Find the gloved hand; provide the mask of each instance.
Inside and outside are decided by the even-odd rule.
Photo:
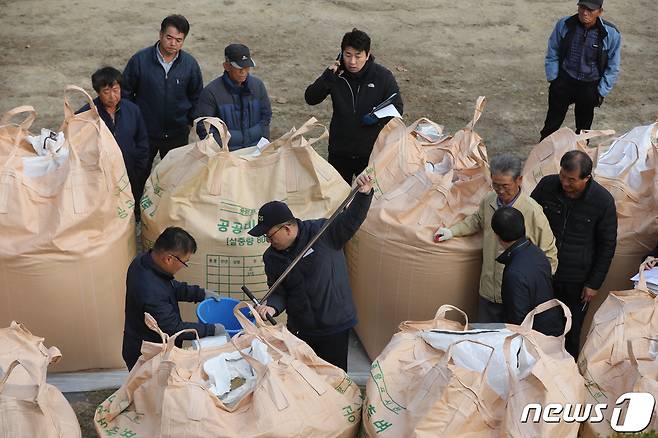
[[[434,237],[434,241],[437,242],[442,242],[450,239],[454,236],[452,231],[448,228],[444,227],[441,227],[435,232]]]
[[[210,290],[205,289],[205,297],[203,298],[207,299],[211,298],[217,300],[215,301],[219,301],[221,298],[221,297],[217,292]]]
[[[603,105],[604,97],[597,93],[597,98],[595,106],[597,107],[601,107],[602,103]]]
[[[373,125],[379,122],[379,118],[373,113],[367,113],[362,117],[362,121],[363,125],[368,126]]]
[[[214,336],[219,336],[224,335],[228,337],[225,328],[222,324],[216,323],[218,324],[214,324],[215,329],[214,334]]]

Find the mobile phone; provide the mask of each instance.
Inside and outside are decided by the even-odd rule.
[[[342,49],[338,54],[336,58],[336,61],[339,61],[339,65],[337,69],[335,70],[334,74],[338,75],[343,69],[343,54]]]

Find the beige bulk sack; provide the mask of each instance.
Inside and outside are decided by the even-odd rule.
[[[55,347],[45,348],[44,339],[33,335],[23,325],[12,321],[9,327],[0,329],[0,436],[8,438],[76,438],[82,435],[75,413],[60,391],[55,387],[46,383],[47,368],[50,364],[58,361],[61,357],[59,349]]]
[[[269,245],[263,236],[256,238],[246,234],[257,222],[257,212],[261,205],[272,200],[286,201],[295,216],[304,219],[328,217],[349,193],[349,187],[334,168],[316,153],[312,145],[326,135],[326,128],[320,137],[307,140],[304,136],[316,127],[324,128],[313,117],[298,129],[293,129],[261,150],[256,146],[231,152],[225,147],[218,145],[213,136],[171,151],[155,168],[147,182],[142,200],[142,238],[145,248],[149,248],[161,232],[168,226],[180,226],[192,234],[197,241],[198,249],[191,259],[189,268],[179,272],[180,280],[218,291],[223,295],[245,300],[240,287],[245,284],[258,298],[268,290],[261,256]],[[230,135],[224,122],[213,117],[195,121],[218,129],[223,145],[228,144]],[[196,318],[191,305],[181,305],[186,318]]]
[[[651,394],[655,401],[658,397],[658,339],[637,339],[628,342],[628,348],[629,358],[635,371],[635,377],[632,392],[639,392]],[[652,415],[649,423],[644,432],[654,431],[658,430],[658,416]],[[635,351],[641,353],[636,356]]]
[[[523,173],[523,191],[530,195],[540,180],[545,176],[559,173],[560,167],[559,163],[563,155],[570,150],[580,150],[590,155],[596,167],[597,149],[588,147],[588,140],[615,134],[615,130],[600,130],[584,131],[579,135],[569,128],[563,127],[549,136],[533,147],[525,162]]]
[[[421,322],[405,322],[372,366],[366,389],[362,436],[419,437],[479,437],[486,436],[513,437],[577,437],[579,424],[561,421],[557,423],[520,423],[523,409],[527,403],[540,403],[543,407],[550,403],[582,403],[584,399],[583,381],[573,360],[564,349],[564,337],[551,337],[532,330],[535,315],[556,306],[562,306],[567,316],[567,331],[571,322],[570,312],[558,300],[552,300],[539,306],[529,313],[521,325],[488,325],[481,329],[468,329],[468,322],[461,324],[444,319],[448,310],[458,310],[467,319],[466,314],[451,306],[445,305],[439,308],[434,320]]]
[[[655,360],[656,352],[651,352],[651,344],[647,341],[658,337],[658,298],[648,290],[644,276],[644,262],[640,268],[640,279],[635,289],[611,292],[595,314],[584,345],[579,356],[578,364],[587,386],[587,403],[605,403],[609,406],[604,412],[605,420],[599,424],[584,423],[583,428],[584,436],[594,437],[598,434],[606,436],[612,433],[610,422],[616,400],[622,394],[633,391],[638,380],[637,367],[638,360]],[[633,351],[629,352],[629,342],[633,343]]]
[[[0,261],[0,325],[7,325],[13,320],[21,320],[37,332],[48,334],[48,339],[63,351],[65,357],[50,371],[66,371],[96,368],[116,368],[124,366],[121,353],[124,312],[126,270],[135,253],[134,222],[132,214],[134,203],[121,152],[112,135],[98,114],[90,96],[80,88],[69,86],[65,93],[81,93],[90,105],[90,110],[75,116],[65,95],[65,116],[62,128],[66,140],[57,154],[40,156],[26,139],[36,114],[33,108],[25,106],[9,111],[0,118]],[[20,115],[27,117],[16,125],[10,120]]]
[[[361,404],[360,390],[344,371],[320,359],[309,346],[295,337],[282,325],[267,328],[256,314],[257,327],[249,322],[238,309],[248,306],[241,302],[235,309],[234,313],[245,330],[232,338],[232,342],[220,347],[205,348],[198,351],[178,349],[173,342],[180,332],[170,337],[160,331],[154,319],[146,314],[146,323],[163,337],[162,344],[143,342],[142,355],[123,386],[98,407],[94,422],[100,437],[110,437],[113,431],[126,431],[132,438],[263,437],[355,437],[360,422]],[[224,352],[242,351],[241,357],[247,361],[256,377],[255,385],[241,398],[231,405],[225,404],[209,390],[202,363]],[[266,366],[251,356],[248,350],[254,340],[264,342],[271,359]]]
[[[481,139],[473,130],[484,106],[484,97],[477,100],[473,121],[453,136],[441,135],[441,127],[426,119],[421,119],[406,127],[401,119],[393,119],[384,127],[376,141],[366,170],[375,180],[375,194],[366,220],[346,248],[350,278],[359,320],[356,331],[370,357],[375,358],[389,341],[401,321],[429,319],[433,310],[445,303],[454,305],[473,315],[476,310],[482,247],[481,236],[477,235],[436,244],[433,240],[433,234],[439,226],[450,226],[476,210],[481,200],[490,189],[486,151]]]

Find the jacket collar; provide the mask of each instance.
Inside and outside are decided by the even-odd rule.
[[[510,263],[514,256],[528,246],[529,246],[530,242],[526,237],[522,237],[500,254],[496,259],[496,261],[502,264],[506,265]]]
[[[557,182],[557,192],[562,199],[570,201],[587,200],[592,196],[591,194],[594,189],[594,186],[599,184],[595,182],[593,176],[591,176],[582,194],[579,198],[573,199],[567,197],[562,188],[562,187],[558,177]]]
[[[160,65],[160,61],[159,61],[157,52],[158,48],[159,41],[155,41],[157,42],[152,46],[152,50],[151,52],[152,56],[152,60],[157,64]],[[175,59],[173,60],[172,67],[180,62],[184,52],[182,48],[178,53]]]
[[[111,119],[110,118],[109,114],[101,102],[99,97],[95,97],[93,101],[101,117],[105,116],[107,119]],[[118,114],[121,108],[121,99],[118,104],[115,112],[115,116]]]
[[[222,77],[222,81],[226,88],[229,93],[234,94],[242,94],[240,95],[250,94],[249,84],[250,74],[247,77],[243,85],[241,86],[237,85],[234,81],[229,78],[228,72],[224,71]]]
[[[175,276],[163,270],[157,265],[153,259],[151,250],[147,251],[149,252],[142,253],[140,261],[143,266],[151,270],[159,276],[167,280],[173,280]]]
[[[603,19],[601,17],[597,17],[597,20],[595,26],[599,31],[599,35],[602,40],[607,35],[607,31],[605,28]],[[570,29],[573,30],[576,26],[580,24],[580,22],[578,18],[578,14],[574,14],[565,21],[565,25]]]
[[[309,233],[309,229],[302,220],[296,218],[298,229],[298,233],[295,239],[291,245],[286,249],[282,250],[278,250],[271,246],[270,245],[271,250],[278,254],[287,255],[291,255],[296,256],[301,250],[308,240],[307,236]]]
[[[510,206],[519,209],[527,197],[527,195],[523,191],[523,187],[521,189],[514,199]],[[498,203],[498,197],[496,193],[492,191],[492,195],[489,199],[489,205],[494,211],[499,208]]]

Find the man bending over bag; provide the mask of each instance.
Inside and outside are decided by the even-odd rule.
[[[144,318],[145,311],[152,315],[163,332],[172,335],[184,329],[195,329],[200,337],[225,334],[225,328],[220,324],[208,324],[182,321],[178,302],[200,302],[207,298],[219,299],[217,292],[207,291],[200,287],[175,280],[174,276],[182,267],[187,267],[192,254],[196,252],[197,246],[193,237],[180,227],[169,227],[160,234],[150,251],[139,254],[132,262],[127,272],[126,285],[125,319],[122,355],[129,370],[133,368],[140,355],[142,341],[161,342],[160,336],[145,325]],[[176,339],[176,346],[181,347],[183,339],[192,340],[196,337],[193,333],[184,333]]]
[[[360,191],[345,211],[339,214],[323,235],[304,256],[267,300],[266,305],[259,306],[257,310],[264,319],[268,313],[275,316],[286,310],[288,315],[287,325],[290,331],[303,340],[323,359],[347,371],[348,331],[357,324],[356,312],[348,279],[346,262],[342,248],[356,232],[365,219],[373,196],[371,177],[361,174],[356,181]],[[277,200],[265,204],[259,209],[257,225],[248,232],[253,236],[265,235],[270,244],[263,256],[268,285],[272,285],[325,223],[327,219],[309,220],[304,221],[295,218],[286,204]]]

